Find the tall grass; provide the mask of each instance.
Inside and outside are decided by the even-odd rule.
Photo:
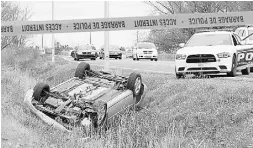
[[[218,79],[190,79],[178,80],[173,77],[175,76],[159,74],[141,73],[143,80],[147,85],[149,89],[145,101],[146,108],[138,112],[131,110],[127,110],[112,120],[113,126],[106,133],[101,136],[97,135],[90,141],[85,141],[81,138],[82,132],[78,130],[68,134],[57,130],[45,124],[29,111],[27,107],[23,104],[23,98],[25,93],[29,88],[33,88],[38,81],[42,81],[54,86],[72,77],[76,68],[76,64],[70,64],[56,56],[56,63],[50,63],[51,57],[45,56],[40,56],[27,49],[21,49],[24,51],[15,51],[16,54],[9,54],[15,50],[10,52],[2,51],[2,76],[1,80],[2,92],[2,123],[6,124],[2,130],[2,137],[9,139],[1,145],[5,147],[9,146],[7,142],[12,143],[11,147],[19,145],[25,147],[106,147],[110,148],[119,147],[164,147],[168,148],[183,147],[201,148],[226,147],[248,147],[253,144],[253,108],[253,87],[252,83],[244,81],[244,83],[234,81]],[[133,71],[123,70],[116,70],[112,73],[119,74],[128,75]],[[8,138],[8,133],[15,134],[14,139]],[[92,68],[98,69],[96,66]],[[21,139],[20,141],[15,139]]]

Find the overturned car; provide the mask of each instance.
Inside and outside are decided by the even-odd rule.
[[[115,115],[124,109],[131,106],[141,107],[146,91],[147,87],[142,81],[141,75],[137,73],[131,73],[129,77],[120,76],[101,71],[95,71],[90,69],[90,64],[83,62],[77,66],[74,77],[52,88],[48,85],[44,83],[39,83],[32,89],[28,91],[25,97],[25,102],[33,113],[34,113],[48,124],[62,130],[70,132],[73,128],[78,127],[89,129],[95,129],[107,125],[107,121]]]

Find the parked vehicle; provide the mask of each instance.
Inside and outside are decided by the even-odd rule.
[[[109,58],[120,59],[122,59],[122,52],[118,46],[116,45],[109,45]],[[104,49],[104,45],[101,49],[100,54],[99,55],[100,59],[104,59],[105,58]]]
[[[240,27],[235,30],[235,34],[236,34],[242,39],[241,44],[246,45],[253,45],[253,25],[250,26],[249,24],[248,26],[242,27]],[[251,72],[253,72],[253,65],[250,69]],[[247,37],[249,38],[246,38]]]
[[[237,54],[240,52],[251,53],[253,46],[247,46],[241,45],[240,40],[237,35],[232,32],[222,31],[213,31],[209,32],[196,33],[190,38],[186,44],[182,43],[180,45],[182,48],[177,51],[175,60],[176,64],[175,67],[176,77],[181,78],[185,76],[185,74],[195,74],[197,75],[202,74],[225,73],[229,76],[235,77],[237,70],[241,70],[243,75],[249,75],[249,67],[253,65],[245,63],[245,58],[241,58],[241,56]],[[253,59],[247,59],[251,64]]]
[[[96,59],[98,56],[98,54],[94,46],[90,45],[83,45],[79,46],[75,47],[75,48],[72,52],[71,50],[71,55],[74,59],[75,60],[79,61],[79,59],[87,59],[96,60]]]
[[[246,39],[242,41],[241,42],[242,45],[253,45],[253,36],[250,36],[248,35],[252,34],[253,34],[253,26],[247,26],[245,27],[240,27],[235,30],[235,34],[236,34],[242,39],[246,38],[248,36],[249,36],[247,39]]]
[[[70,132],[73,128],[83,128],[89,136],[91,129],[96,129],[107,126],[108,121],[118,113],[123,110],[131,106],[142,107],[143,101],[148,87],[142,82],[142,76],[138,73],[131,73],[129,77],[120,76],[101,71],[95,71],[90,69],[90,65],[82,61],[77,67],[74,77],[50,89],[49,84],[41,83],[36,84],[34,88],[28,91],[24,100],[30,109],[35,114],[48,124],[61,130]]]
[[[156,62],[158,59],[158,57],[157,48],[154,43],[146,42],[139,42],[141,43],[137,43],[133,50],[133,60],[146,59],[150,59],[151,61],[155,60]]]

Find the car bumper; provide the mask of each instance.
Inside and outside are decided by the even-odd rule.
[[[76,56],[80,59],[84,59],[87,58],[88,59],[92,58],[96,58],[95,53],[94,55],[92,54],[85,54],[81,55],[82,54]]]
[[[157,59],[157,55],[151,54],[137,54],[137,58],[140,59]]]
[[[186,63],[186,60],[176,60],[176,70],[175,68],[176,73],[181,74],[201,73],[207,74],[224,73],[230,72],[232,67],[232,58],[226,58],[222,59],[217,59],[217,61],[215,62],[197,63]]]
[[[122,56],[122,54],[110,54],[109,57],[112,58],[121,58]]]

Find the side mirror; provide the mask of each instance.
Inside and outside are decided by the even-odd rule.
[[[185,45],[185,43],[181,43],[180,42],[179,47],[183,48]]]

